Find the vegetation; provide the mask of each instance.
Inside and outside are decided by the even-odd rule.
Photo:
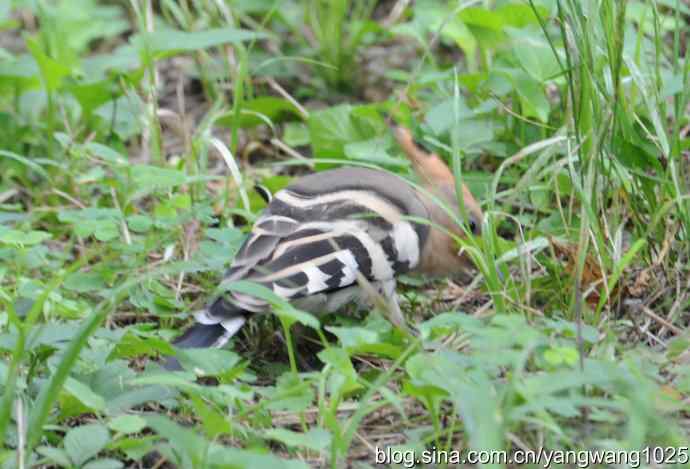
[[[688,446],[690,388],[690,275],[690,126],[687,45],[690,9],[680,0],[469,0],[465,1],[281,0],[173,1],[11,0],[0,3],[0,434],[2,467],[310,467],[373,466],[376,449],[626,449]],[[264,205],[253,184],[277,191],[295,175],[343,164],[372,164],[407,176],[410,171],[388,128],[391,121],[407,126],[427,148],[443,156],[482,203],[486,215],[481,238],[461,241],[479,268],[471,284],[406,277],[400,293],[411,333],[393,327],[382,310],[317,318],[276,303],[275,315],[254,319],[227,349],[181,353],[185,372],[163,372],[160,358],[175,352],[169,342],[212,297],[246,230]]]

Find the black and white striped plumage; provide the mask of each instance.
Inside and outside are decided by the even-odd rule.
[[[352,301],[368,301],[368,292],[360,287],[359,279],[364,278],[389,300],[394,310],[399,315],[395,294],[395,279],[397,275],[417,269],[434,271],[423,258],[448,257],[439,251],[441,243],[452,244],[449,238],[431,227],[434,222],[447,223],[431,201],[412,185],[397,176],[384,171],[362,168],[339,168],[302,177],[274,195],[241,247],[225,277],[226,282],[246,280],[261,284],[302,309],[313,312],[331,312]],[[269,306],[265,301],[242,293],[228,292],[196,315],[197,323],[174,342],[179,347],[199,347],[222,346],[238,331],[250,314],[268,312]],[[446,182],[448,195],[441,190],[441,195],[454,201],[454,188]],[[471,210],[477,203],[472,199],[468,204]],[[420,223],[413,220],[429,220],[431,223]]]

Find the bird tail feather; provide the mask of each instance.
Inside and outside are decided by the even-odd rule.
[[[226,330],[221,323],[213,324],[204,324],[196,323],[190,327],[180,336],[173,341],[173,345],[179,348],[206,348],[214,346],[223,336],[226,332]]]
[[[176,347],[184,349],[191,348],[208,348],[212,347],[219,348],[223,347],[239,330],[246,321],[245,315],[239,314],[235,315],[217,322],[208,323],[210,315],[218,314],[223,307],[217,300],[209,309],[203,311],[197,315],[197,323],[191,326],[180,336],[175,339],[172,344]],[[174,357],[168,357],[163,366],[169,370],[180,370],[182,368],[178,360]],[[225,313],[229,313],[232,311],[221,311]],[[240,313],[233,310],[232,313]]]

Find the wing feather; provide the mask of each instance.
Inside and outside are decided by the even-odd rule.
[[[294,300],[317,294],[328,293],[355,286],[358,272],[371,282],[385,282],[414,267],[419,261],[421,245],[428,232],[428,226],[406,221],[407,216],[426,218],[427,213],[411,188],[395,176],[378,171],[360,169],[355,171],[335,170],[319,174],[331,180],[305,183],[311,176],[304,177],[296,184],[276,193],[264,213],[257,221],[226,275],[226,281],[247,280],[262,284],[287,300]],[[231,292],[223,298],[238,309],[253,312],[262,312],[268,310],[266,302],[248,295]],[[321,191],[309,191],[314,186],[323,187]],[[395,183],[400,186],[397,192],[391,189]],[[348,183],[345,176],[357,177]],[[217,319],[224,318],[222,309]],[[214,318],[203,317],[206,323]]]

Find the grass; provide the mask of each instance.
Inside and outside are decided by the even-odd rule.
[[[687,465],[690,389],[688,358],[690,219],[689,63],[686,58],[689,10],[683,1],[536,1],[391,2],[298,0],[242,2],[102,2],[87,0],[26,3],[13,0],[0,7],[0,426],[2,467],[309,467],[374,466],[377,452],[389,447],[406,456],[426,450],[643,450]],[[162,371],[160,357],[174,353],[169,341],[189,322],[188,314],[211,300],[246,231],[264,205],[253,184],[276,191],[300,174],[341,164],[368,164],[407,176],[409,168],[389,133],[389,119],[412,129],[419,141],[443,157],[483,204],[483,236],[458,241],[478,266],[471,283],[403,277],[399,290],[410,333],[393,326],[379,310],[316,318],[271,298],[275,314],[250,321],[228,349],[187,351],[179,356],[185,372]],[[265,296],[251,285],[231,285]]]

